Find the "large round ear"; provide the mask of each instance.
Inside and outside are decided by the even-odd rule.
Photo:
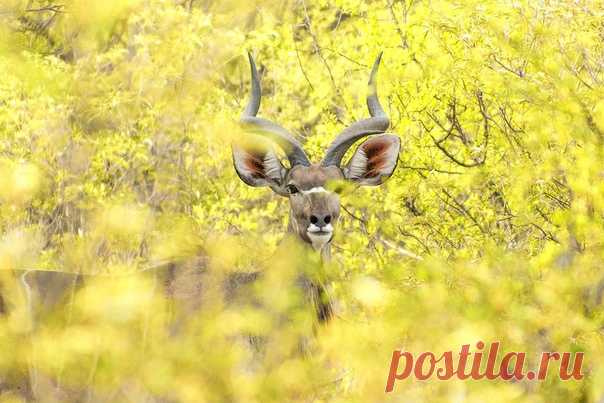
[[[287,173],[287,169],[282,165],[280,160],[273,148],[264,142],[249,142],[245,144],[232,145],[232,149],[233,163],[236,171],[241,180],[248,185],[256,187],[267,186],[277,193],[283,195],[287,194],[283,187],[283,182]]]
[[[396,167],[400,150],[400,140],[397,135],[383,134],[371,138],[365,141],[358,147],[343,171],[346,178],[361,185],[374,186],[380,185],[391,176]]]

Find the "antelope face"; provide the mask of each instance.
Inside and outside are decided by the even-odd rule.
[[[357,122],[344,129],[329,146],[322,161],[313,165],[306,155],[300,143],[286,130],[273,122],[257,117],[261,96],[260,85],[254,60],[250,54],[252,96],[240,120],[244,127],[264,140],[257,140],[233,145],[233,160],[236,171],[242,181],[251,186],[269,186],[275,193],[290,198],[290,229],[303,241],[320,250],[332,240],[340,211],[340,200],[338,194],[330,190],[330,183],[345,180],[361,185],[378,186],[391,176],[396,166],[400,149],[400,140],[397,135],[383,134],[389,125],[389,121],[378,100],[375,79],[381,56],[377,58],[370,76],[367,103],[371,117]],[[372,136],[359,145],[347,164],[342,164],[342,160],[348,149],[359,140],[368,136]],[[277,155],[274,146],[280,147],[285,153],[289,161],[289,168],[283,165]]]
[[[290,203],[290,227],[304,241],[311,244],[318,251],[333,238],[335,228],[339,217],[340,207],[339,195],[333,191],[327,190],[329,182],[344,179],[342,171],[335,167],[322,167],[317,165],[307,166],[296,166],[289,173],[286,188],[288,192]]]

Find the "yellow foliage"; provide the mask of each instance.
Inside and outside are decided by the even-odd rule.
[[[319,1],[113,0],[67,1],[11,0],[0,4],[0,329],[0,401],[71,401],[76,396],[96,401],[276,402],[291,401],[360,402],[405,401],[600,402],[604,397],[602,265],[604,261],[604,113],[603,5],[596,1],[549,2],[489,0],[455,1]],[[394,176],[380,188],[361,188],[336,181],[325,186],[341,194],[342,218],[334,238],[333,261],[321,267],[318,256],[289,238],[282,240],[288,221],[288,199],[243,184],[233,170],[230,143],[248,135],[236,125],[249,93],[247,49],[257,57],[264,95],[260,114],[294,131],[314,162],[344,127],[367,116],[365,97],[367,76],[375,56],[384,51],[378,92],[403,147]],[[393,393],[383,393],[393,350],[441,352],[480,342],[500,341],[505,351],[525,351],[532,366],[542,351],[585,351],[584,380],[563,381],[552,375],[543,381],[399,380]],[[34,268],[82,275],[85,284],[58,300],[23,286],[25,272]],[[298,282],[304,276],[325,285],[337,311],[330,324],[317,324]],[[166,292],[165,283],[182,267],[190,271]]]

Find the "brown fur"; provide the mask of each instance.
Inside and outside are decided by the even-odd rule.
[[[332,218],[332,225],[335,229],[339,216],[340,210],[340,205],[339,196],[333,192],[319,192],[305,195],[299,194],[290,196],[290,225],[289,230],[297,235],[306,243],[312,244],[307,234],[306,229],[310,223],[309,219],[312,214],[319,215],[330,215]],[[291,169],[286,179],[286,183],[295,185],[300,191],[306,191],[318,187],[325,187],[330,180],[342,180],[344,177],[341,170],[335,166],[325,167],[317,165],[312,165],[308,167],[302,166],[297,166]]]

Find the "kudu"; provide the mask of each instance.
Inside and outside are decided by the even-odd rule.
[[[389,121],[378,99],[376,88],[376,75],[382,54],[375,61],[370,77],[367,101],[370,117],[352,124],[340,133],[329,147],[322,161],[317,164],[312,164],[298,141],[287,131],[277,124],[256,116],[261,102],[261,89],[257,70],[253,57],[249,54],[251,73],[251,97],[240,120],[244,128],[261,137],[270,140],[271,145],[260,147],[251,147],[247,144],[234,144],[233,149],[233,159],[236,172],[245,183],[252,186],[268,186],[277,194],[288,197],[290,202],[290,220],[288,231],[320,253],[322,259],[329,259],[331,243],[339,216],[340,203],[338,193],[329,190],[329,181],[347,180],[357,184],[373,186],[382,184],[393,172],[396,166],[401,142],[397,136],[384,133],[389,125]],[[15,270],[0,277],[0,314],[5,314],[17,306],[4,298],[5,291],[17,284],[26,307],[22,307],[29,312],[34,328],[38,320],[55,311],[65,303],[72,304],[75,293],[85,286],[107,276],[100,276],[37,270]],[[185,307],[189,311],[198,309],[204,298],[204,285],[207,274],[205,258],[201,257],[184,263],[174,263],[158,265],[138,275],[152,276],[158,283],[158,291]],[[318,319],[324,321],[331,317],[331,306],[321,285],[306,281],[305,290],[310,292]],[[243,285],[255,281],[259,273],[239,273],[228,279],[224,287],[227,294]],[[342,160],[347,151],[356,141],[371,135],[375,135],[359,145],[347,164],[342,166]],[[289,168],[282,164],[271,144],[281,147],[289,161]],[[35,398],[38,393],[32,379],[22,392],[29,398]],[[0,390],[10,386],[4,385]]]
[[[255,142],[247,145],[233,144],[233,159],[235,170],[243,182],[254,187],[269,186],[275,193],[289,198],[290,207],[288,231],[320,253],[323,260],[330,259],[331,244],[340,212],[340,202],[338,193],[330,190],[329,183],[344,180],[361,185],[373,186],[380,185],[391,176],[396,167],[400,148],[399,136],[384,133],[389,126],[389,120],[378,99],[376,77],[382,54],[375,60],[368,83],[367,106],[371,117],[356,122],[344,129],[329,146],[322,161],[318,163],[311,163],[302,146],[288,131],[276,123],[256,116],[259,110],[261,99],[261,87],[255,62],[252,54],[248,53],[251,75],[251,97],[241,117],[242,126],[252,133],[268,139],[270,143],[259,146]],[[331,315],[331,305],[322,286],[311,282],[308,286],[320,320],[327,320]],[[348,149],[358,141],[370,135],[375,135],[359,145],[347,164],[343,165],[342,161]],[[289,167],[283,166],[272,144],[282,148],[289,162]]]
[[[396,166],[400,147],[399,136],[384,133],[389,125],[389,120],[378,99],[376,87],[376,76],[382,54],[377,57],[370,75],[367,102],[370,117],[352,124],[341,132],[328,148],[323,160],[317,164],[312,164],[300,144],[287,130],[273,122],[256,116],[260,107],[261,89],[256,65],[250,52],[249,59],[251,74],[251,97],[241,117],[241,123],[246,130],[268,139],[284,151],[289,161],[290,167],[283,166],[271,144],[259,148],[241,144],[233,144],[233,161],[237,174],[249,186],[268,186],[277,194],[288,197],[290,202],[290,219],[288,231],[319,252],[324,259],[329,259],[331,243],[339,216],[340,203],[338,193],[329,190],[327,185],[329,181],[347,180],[360,185],[378,186],[391,176]],[[48,308],[61,300],[67,291],[79,288],[83,284],[93,280],[95,276],[51,271],[27,270],[13,276],[23,288],[30,304]],[[168,294],[174,294],[178,287],[179,273],[183,271],[192,271],[194,266],[203,266],[201,257],[191,264],[164,264],[145,271],[157,277],[166,288]],[[342,166],[342,160],[347,151],[356,141],[371,135],[375,135],[359,145],[347,164]],[[195,287],[189,280],[190,296],[200,295],[200,287]],[[0,313],[7,308],[0,295]],[[247,282],[247,277],[242,280],[238,278],[235,282]]]

